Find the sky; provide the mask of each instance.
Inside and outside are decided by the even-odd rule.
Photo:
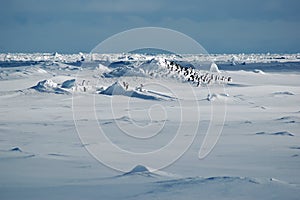
[[[172,29],[183,33],[191,37],[201,44],[209,53],[300,53],[300,0],[204,0],[112,0],[0,0],[0,53],[11,53],[22,52],[26,53],[39,52],[51,52],[68,53],[89,52],[100,42],[115,34],[129,29],[141,27],[160,27]]]

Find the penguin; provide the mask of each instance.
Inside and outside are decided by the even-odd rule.
[[[184,76],[187,76],[188,75],[188,71],[187,68],[184,68]]]
[[[203,83],[204,77],[204,75],[201,75],[200,78],[200,79]]]
[[[194,81],[194,75],[192,73],[189,78],[191,81]]]
[[[212,80],[211,78],[208,78],[208,80],[207,84],[210,84]]]
[[[167,65],[167,69],[170,69],[170,66],[168,62]]]
[[[137,87],[137,91],[138,90],[141,92],[143,92],[143,89],[144,85],[142,84],[140,84],[140,87]]]
[[[215,79],[214,79],[216,83],[218,76],[219,75],[215,75]]]
[[[195,77],[195,81],[198,81],[199,77],[199,76],[196,72]]]

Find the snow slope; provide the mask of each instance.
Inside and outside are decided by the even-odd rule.
[[[80,54],[66,55],[37,53],[39,54],[0,54],[0,199],[171,199],[299,199],[300,191],[300,176],[299,172],[300,160],[300,110],[299,101],[300,93],[299,54],[290,54],[213,55],[209,58],[202,55],[181,55],[109,54],[96,55]],[[232,77],[233,82],[226,84],[199,85],[199,87],[166,68],[164,59],[192,66],[204,72],[210,68],[201,68],[201,63],[210,59],[214,60],[221,75]],[[144,164],[143,160],[133,165],[128,158],[116,154],[99,141],[97,135],[91,135],[91,140],[82,140],[76,132],[83,129],[85,133],[93,132],[93,123],[98,124],[111,142],[124,150],[143,154],[162,148],[174,139],[179,129],[183,130],[179,141],[168,154],[161,154]],[[203,142],[209,128],[222,128],[222,133],[215,147],[203,160],[198,158],[200,146]],[[124,171],[112,169],[99,162],[86,150],[98,147],[100,142],[102,148],[100,152],[112,160],[112,164],[123,167]],[[187,144],[191,144],[177,161],[158,170],[157,166],[171,158],[176,150]],[[212,117],[221,116],[226,102],[225,122],[219,121],[211,123]],[[214,65],[214,73],[219,73]],[[123,82],[128,84],[128,88],[124,87]],[[200,115],[196,115],[198,106]],[[195,137],[193,129],[197,129]],[[74,102],[79,103],[74,108]],[[74,115],[80,119],[74,120]]]

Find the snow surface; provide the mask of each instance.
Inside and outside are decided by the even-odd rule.
[[[133,54],[74,54],[70,55],[38,53],[36,54],[0,54],[0,199],[150,199],[299,199],[300,193],[300,107],[299,103],[300,91],[300,54],[272,54],[204,55],[159,55]],[[78,136],[73,118],[72,103],[75,99],[83,102],[78,109],[83,116],[89,112],[98,117],[97,121],[113,143],[126,150],[143,153],[153,151],[162,147],[171,140],[180,126],[185,130],[182,145],[192,137],[192,130],[199,121],[193,115],[182,118],[177,116],[180,110],[195,112],[195,101],[201,112],[197,134],[194,141],[182,157],[172,164],[158,170],[154,167],[171,156],[159,157],[147,165],[138,164],[131,166],[126,158],[116,156],[107,149],[103,149],[113,161],[125,167],[127,172],[116,171],[100,163],[87,152],[85,148],[95,146],[98,142],[82,143]],[[214,73],[232,77],[233,82],[224,85],[214,84],[210,88],[205,85],[199,87],[167,69],[164,64],[164,59],[177,62],[183,65],[189,63],[198,70],[207,71],[212,67],[201,64],[211,59],[217,64],[212,66]],[[226,116],[224,124],[212,124],[212,128],[223,127],[221,137],[212,152],[202,160],[198,158],[199,150],[210,124],[212,103],[216,112],[220,114],[224,102],[226,102]],[[89,133],[93,130],[89,125],[90,118],[83,118],[76,123],[85,125],[84,130]],[[89,110],[85,105],[87,99],[92,99],[96,109]],[[129,87],[125,89],[123,82],[128,83]],[[190,88],[194,89],[195,93],[189,93]],[[124,135],[124,130],[133,135]],[[142,131],[134,131],[133,126]],[[149,135],[151,139],[146,140]]]

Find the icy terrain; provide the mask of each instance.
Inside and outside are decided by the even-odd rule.
[[[36,54],[0,54],[0,199],[153,199],[299,199],[300,193],[300,72],[300,54],[204,55],[155,55],[133,54],[75,54],[71,55],[38,53]],[[109,168],[94,158],[88,151],[99,145],[97,138],[85,138],[78,135],[77,131],[93,132],[91,114],[97,118],[97,123],[112,142],[127,151],[143,153],[154,151],[163,147],[174,138],[178,129],[184,129],[180,143],[173,149],[188,145],[183,155],[175,162],[158,170],[160,164],[173,156],[163,154],[147,164],[131,165],[126,157],[115,155],[107,148],[103,147],[99,153],[106,154],[121,171]],[[200,73],[231,77],[233,81],[217,80],[208,84],[205,80],[198,85],[196,81],[188,81],[184,76],[184,71],[175,71],[167,65],[172,61]],[[199,160],[199,150],[209,128],[216,129],[222,127],[222,133],[215,147],[205,158]],[[216,114],[222,115],[222,106],[226,105],[225,122],[212,123],[212,104]],[[210,71],[212,65],[205,65],[212,59],[217,65]],[[87,106],[89,100],[93,100],[93,109]],[[195,115],[196,110],[195,105],[199,108],[200,115]],[[192,131],[197,128],[195,139]]]

